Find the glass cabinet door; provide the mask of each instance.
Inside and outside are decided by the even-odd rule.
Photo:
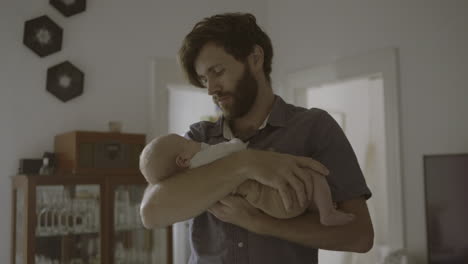
[[[35,254],[34,259],[36,264],[57,264],[61,263],[72,264],[91,264],[100,263],[101,256],[100,243],[101,234],[100,233],[100,186],[97,184],[81,184],[79,185],[41,185],[36,187],[36,208],[35,243]]]
[[[129,185],[117,185],[114,191],[114,238],[112,242],[113,249],[113,259],[115,264],[129,264],[164,263],[167,242],[165,234],[166,230],[151,230],[145,229],[141,221],[140,214],[140,205],[146,185],[142,184],[133,184]]]

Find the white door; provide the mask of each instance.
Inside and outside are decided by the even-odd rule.
[[[373,220],[375,233],[375,241],[373,250],[366,254],[350,254],[325,251],[320,251],[319,257],[322,263],[352,264],[357,263],[373,263],[382,257],[380,253],[387,248],[394,250],[404,248],[403,217],[400,153],[397,76],[397,51],[393,49],[383,49],[365,54],[341,59],[327,65],[319,66],[293,73],[288,76],[288,93],[290,100],[297,105],[309,108],[316,107],[327,110],[342,126],[355,152],[368,184],[374,196],[367,202]]]
[[[309,87],[296,95],[306,97],[306,104],[301,106],[308,108],[314,107],[323,109],[330,113],[341,126],[350,142],[355,152],[367,183],[373,193],[373,197],[367,202],[375,228],[375,245],[387,243],[381,239],[387,237],[386,230],[381,228],[386,226],[388,205],[386,191],[385,139],[383,105],[383,93],[382,80],[378,78],[370,78],[366,77],[337,83],[323,85],[319,87]],[[377,263],[377,256],[372,251],[364,255],[360,254],[353,254],[331,251],[319,250],[319,262],[324,263],[351,264],[357,263],[368,264]]]

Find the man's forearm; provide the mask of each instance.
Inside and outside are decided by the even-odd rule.
[[[341,226],[332,226],[328,227],[321,224],[318,213],[308,212],[298,217],[290,219],[277,219],[264,214],[255,225],[257,227],[253,231],[264,235],[268,235],[294,242],[309,247],[329,250],[357,252],[363,253],[369,251],[373,244],[373,236],[372,225],[366,211],[357,207],[357,211],[348,211],[357,215],[356,219],[352,222]]]
[[[170,177],[154,185],[150,184],[146,190],[143,198],[141,210],[143,223],[147,228],[162,227],[191,218],[201,213],[211,206],[212,204],[226,196],[245,180],[243,173],[243,169],[238,167],[238,156],[235,154],[198,168],[188,170],[184,172]]]

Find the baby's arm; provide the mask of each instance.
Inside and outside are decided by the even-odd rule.
[[[157,184],[157,183],[170,177],[172,175],[164,175],[161,173],[157,173],[151,172],[153,173],[142,173],[148,183],[152,185]],[[152,169],[155,170],[156,170],[156,168]]]
[[[155,162],[153,161],[147,160],[140,163],[140,170],[144,177],[148,183],[153,185],[170,177],[169,173],[167,173],[168,168],[172,165],[166,163],[166,166],[156,166],[151,162]],[[147,157],[141,157],[143,158],[150,159]],[[173,163],[172,166],[176,166]]]

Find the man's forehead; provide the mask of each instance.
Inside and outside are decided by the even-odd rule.
[[[194,64],[195,70],[198,75],[203,75],[212,67],[222,63],[226,63],[229,58],[228,54],[227,54],[222,46],[217,45],[213,43],[208,43],[201,49],[197,58],[195,59]]]

